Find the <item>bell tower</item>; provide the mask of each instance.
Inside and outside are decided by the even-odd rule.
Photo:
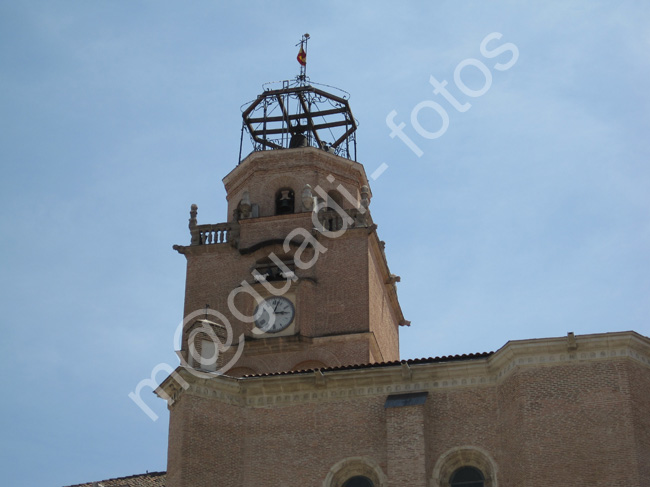
[[[196,205],[192,205],[189,224],[190,245],[173,247],[187,258],[187,271],[181,356],[189,367],[236,376],[393,361],[399,359],[398,327],[405,324],[396,293],[397,276],[391,274],[370,211],[371,191],[363,166],[356,161],[356,124],[345,93],[334,94],[314,86],[303,73],[295,82],[285,82],[273,89],[267,89],[243,109],[243,131],[250,135],[253,151],[238,164],[223,180],[227,194],[227,217],[225,223],[198,224]]]

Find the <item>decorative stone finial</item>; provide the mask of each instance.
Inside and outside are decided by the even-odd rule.
[[[198,207],[196,204],[192,204],[191,206],[189,224],[190,229],[196,226],[197,224],[197,215]]]
[[[569,351],[573,351],[577,349],[578,347],[575,336],[574,332],[568,332],[567,337],[567,347]]]
[[[191,237],[191,245],[196,245],[200,244],[200,233],[197,228],[197,218],[198,206],[192,203],[190,213],[189,226]]]
[[[365,186],[362,186],[360,190],[361,196],[361,206],[366,209],[368,209],[370,202],[370,190],[368,186],[364,185]]]
[[[312,189],[310,185],[306,184],[302,191],[302,199],[303,209],[307,211],[312,211],[314,207],[314,199]]]
[[[243,219],[251,217],[251,210],[252,206],[250,200],[249,191],[243,191],[242,198],[239,203],[238,207],[239,211],[239,216]]]

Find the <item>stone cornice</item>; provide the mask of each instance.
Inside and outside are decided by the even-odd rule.
[[[560,363],[585,361],[621,357],[628,357],[650,367],[650,339],[635,332],[630,331],[577,336],[570,333],[565,337],[509,341],[490,358],[490,368],[501,377],[516,367],[537,366],[550,366]]]
[[[634,332],[616,332],[603,334],[577,336],[574,343],[571,337],[510,341],[495,353],[486,357],[448,360],[433,358],[431,362],[421,361],[408,361],[387,365],[368,365],[351,368],[258,376],[237,379],[211,373],[199,373],[179,367],[176,371],[188,386],[184,388],[170,375],[155,392],[162,397],[169,396],[169,407],[183,394],[190,394],[248,407],[280,406],[304,402],[338,401],[366,396],[384,396],[389,394],[469,387],[482,387],[497,385],[517,369],[535,367],[548,367],[597,361],[628,359],[650,368],[650,339]]]
[[[278,159],[285,163],[297,165],[314,166],[317,170],[325,175],[331,173],[330,169],[339,174],[347,174],[351,181],[359,181],[361,185],[369,186],[363,165],[359,163],[324,151],[313,147],[304,147],[306,148],[283,149],[252,152],[222,180],[229,194],[236,190],[249,173],[257,171],[266,171],[273,167],[268,165],[269,161]]]

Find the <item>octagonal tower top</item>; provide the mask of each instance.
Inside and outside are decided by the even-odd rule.
[[[316,147],[349,159],[356,161],[356,140],[355,133],[357,126],[348,102],[349,94],[342,90],[332,87],[311,82],[306,73],[306,48],[309,35],[305,34],[299,44],[300,50],[297,59],[301,66],[300,74],[293,81],[287,80],[282,82],[281,86],[271,87],[272,83],[265,84],[263,93],[251,102],[243,106],[242,144],[244,130],[249,134],[254,151],[286,149],[305,147]],[[321,86],[336,90],[338,94],[331,93],[313,85]],[[242,155],[240,146],[240,163]]]

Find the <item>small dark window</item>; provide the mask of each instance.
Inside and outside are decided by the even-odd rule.
[[[484,487],[484,477],[481,471],[473,467],[466,466],[458,469],[453,473],[450,479],[450,487]]]
[[[285,188],[279,190],[276,195],[276,215],[287,214],[294,213],[294,206],[295,196],[293,191],[289,188]]]
[[[374,487],[373,481],[364,476],[354,476],[346,481],[343,485],[343,487]]]

